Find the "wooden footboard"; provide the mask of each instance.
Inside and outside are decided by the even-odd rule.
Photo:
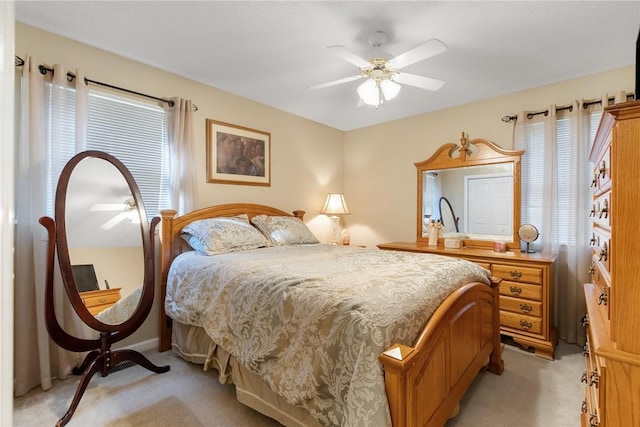
[[[466,285],[447,298],[431,318],[412,347],[397,344],[392,346],[379,357],[384,369],[387,395],[394,426],[412,427],[417,426],[443,426],[449,418],[455,415],[459,408],[459,402],[477,374],[488,363],[489,372],[501,374],[504,368],[500,353],[499,312],[498,307],[498,280],[493,278],[491,288],[484,284],[472,283]]]

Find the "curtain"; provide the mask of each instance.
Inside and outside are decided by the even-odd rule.
[[[65,68],[55,65],[53,73],[42,74],[38,67],[39,62],[27,55],[21,74],[20,112],[17,157],[17,187],[15,251],[14,332],[14,394],[20,396],[39,385],[45,390],[50,389],[52,378],[65,378],[81,360],[82,354],[69,352],[55,345],[49,338],[44,319],[44,296],[46,265],[46,230],[37,222],[41,216],[53,216],[54,193],[61,170],[74,152],[63,149],[61,142],[66,138],[75,138],[75,153],[84,149],[88,112],[88,89],[81,73],[76,71],[77,78],[69,80]],[[70,333],[83,333],[81,324],[63,292],[62,283],[59,273],[55,275],[55,297],[57,318],[62,327]]]
[[[167,175],[171,178],[170,194],[160,199],[169,203],[160,209],[170,208],[178,210],[179,215],[193,210],[195,178],[194,159],[192,155],[192,142],[193,132],[192,128],[193,116],[192,101],[179,98],[172,98],[173,105],[165,104],[167,131],[167,136],[169,147],[169,164],[171,169]]]
[[[559,336],[568,342],[585,345],[585,332],[580,321],[586,311],[582,284],[590,282],[589,268],[591,263],[591,250],[588,244],[591,231],[591,222],[588,214],[592,201],[591,181],[592,177],[592,166],[589,161],[589,155],[603,106],[609,105],[606,94],[598,104],[577,100],[567,107],[550,106],[544,114],[525,112],[518,114],[514,134],[514,148],[526,150],[522,160],[522,182],[521,222],[535,225],[540,233],[538,240],[531,245],[534,250],[557,254],[555,266],[555,299],[554,322],[559,331]]]

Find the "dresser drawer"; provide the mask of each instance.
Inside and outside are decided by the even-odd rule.
[[[516,298],[505,296],[500,296],[500,309],[503,310],[515,313],[528,315],[538,317],[542,317],[542,303],[535,301],[524,300],[520,298]]]
[[[612,148],[608,147],[601,158],[599,158],[597,162],[594,162],[593,179],[592,186],[595,190],[594,193],[599,193],[599,192],[608,190],[611,186],[611,149]]]
[[[611,226],[611,191],[607,191],[602,194],[594,199],[590,213],[590,218],[597,224],[601,227],[609,230]]]
[[[83,299],[86,306],[90,307],[108,304],[113,304],[119,300],[119,295],[114,293],[110,293],[108,294],[91,296]]]
[[[608,275],[610,272],[610,263],[611,255],[610,251],[611,245],[610,234],[605,230],[599,227],[594,227],[595,245],[591,246],[593,253],[594,262],[598,265],[601,270],[606,270]]]
[[[542,270],[537,268],[494,264],[492,267],[492,272],[494,276],[511,281],[524,282],[538,284],[542,284]]]
[[[500,313],[500,321],[501,325],[507,327],[527,332],[538,334],[542,333],[542,319],[536,317],[513,313],[501,310]]]
[[[542,287],[538,285],[527,284],[503,280],[500,284],[500,295],[515,297],[529,300],[542,301]]]
[[[86,306],[90,313],[94,315],[108,308],[120,300],[120,288],[112,288],[112,289],[92,291],[82,292],[80,294],[84,304]]]

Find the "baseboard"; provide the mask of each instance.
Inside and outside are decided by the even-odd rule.
[[[143,352],[151,350],[157,349],[159,344],[159,338],[155,338],[140,342],[119,347],[114,346],[113,348],[114,350],[121,349],[127,349],[134,350],[139,352]]]

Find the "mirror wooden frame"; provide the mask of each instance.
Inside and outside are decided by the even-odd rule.
[[[479,166],[508,163],[512,163],[513,167],[513,222],[512,241],[507,243],[507,249],[519,249],[520,243],[517,233],[520,223],[521,209],[520,205],[521,199],[521,157],[525,150],[514,151],[502,149],[492,142],[481,138],[468,140],[463,131],[459,145],[454,143],[447,143],[443,145],[429,158],[421,162],[415,163],[417,170],[417,243],[428,244],[429,237],[422,234],[423,224],[422,212],[423,198],[423,181],[422,174],[427,171],[459,168],[471,166]],[[494,241],[486,240],[464,239],[464,247],[493,248]],[[444,244],[441,240],[438,244]]]
[[[108,375],[112,368],[125,361],[131,361],[157,373],[169,372],[170,366],[156,366],[139,352],[127,349],[111,350],[111,345],[133,334],[143,323],[151,309],[153,303],[155,282],[154,249],[154,231],[160,219],[155,218],[149,226],[138,186],[130,172],[117,158],[105,152],[88,150],[79,153],[72,157],[62,170],[56,190],[54,210],[55,218],[41,217],[39,221],[47,230],[48,234],[46,283],[45,288],[45,318],[47,329],[52,340],[65,350],[88,353],[79,368],[74,368],[73,373],[82,376],[68,411],[55,425],[64,426],[71,418],[92,376],[99,371],[103,377]],[[84,304],[74,278],[68,248],[66,232],[66,200],[69,181],[76,166],[83,160],[89,158],[103,159],[115,166],[125,179],[131,191],[140,215],[140,227],[144,257],[144,276],[142,294],[133,314],[120,324],[109,324],[101,322],[92,315]],[[62,328],[56,318],[54,298],[55,253],[57,253],[60,272],[66,293],[75,312],[86,325],[99,333],[99,337],[94,339],[79,338],[69,334]]]

